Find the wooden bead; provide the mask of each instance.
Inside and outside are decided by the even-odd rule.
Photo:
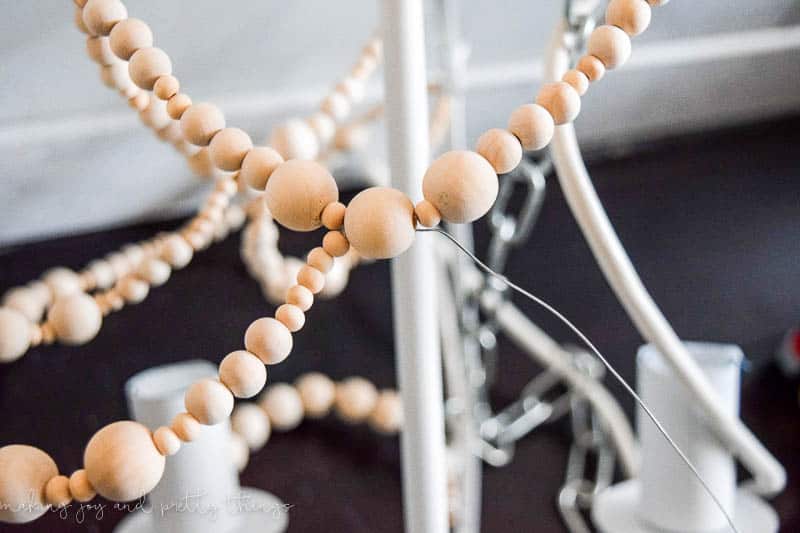
[[[485,132],[478,140],[476,148],[477,153],[484,157],[492,166],[497,174],[504,174],[510,172],[518,166],[522,158],[522,147],[519,140],[511,133],[506,130],[494,128]]]
[[[338,230],[343,226],[346,208],[345,205],[340,202],[334,202],[327,205],[323,210],[321,218],[323,224],[327,229],[334,230]]]
[[[227,171],[235,171],[240,169],[243,161],[248,152],[254,147],[249,135],[241,129],[229,127],[221,130],[214,136],[209,145],[209,152],[213,162],[217,168]]]
[[[189,387],[184,398],[184,402],[187,412],[196,418],[202,425],[216,425],[229,417],[233,409],[234,399],[230,390],[219,381],[208,378],[197,381]]]
[[[149,286],[146,282],[131,276],[122,279],[116,284],[116,289],[125,301],[130,304],[137,304],[142,302],[147,296],[149,292]]]
[[[318,372],[312,372],[301,375],[295,383],[295,387],[299,394],[303,405],[305,416],[310,418],[317,419],[326,416],[330,410],[335,400],[336,392],[336,387],[334,382],[326,376]]]
[[[288,384],[282,383],[278,383],[268,387],[259,402],[259,406],[265,411],[273,428],[279,431],[288,431],[295,428],[302,422],[304,411],[302,401],[296,389]]]
[[[252,322],[245,332],[244,342],[246,350],[254,354],[265,364],[276,364],[281,362],[291,353],[293,342],[291,334],[284,324],[274,319],[265,317]]]
[[[183,412],[175,416],[170,426],[177,436],[184,442],[190,442],[198,438],[202,430],[202,426],[196,418],[188,413]]]
[[[69,487],[69,478],[61,474],[50,479],[45,486],[45,496],[44,500],[48,504],[58,508],[64,507],[72,501],[72,498]]]
[[[591,55],[585,55],[580,58],[576,66],[576,69],[583,73],[591,83],[599,80],[604,76],[606,68],[602,61]]]
[[[30,522],[43,515],[49,508],[44,500],[45,492],[45,487],[49,480],[58,475],[58,471],[55,463],[49,455],[37,448],[25,445],[8,445],[0,448],[0,521],[8,523],[18,524]]]
[[[272,174],[279,165],[284,162],[283,158],[274,148],[263,146],[258,146],[250,150],[244,157],[239,174],[239,179],[243,181],[253,188],[259,190],[263,190]]]
[[[593,30],[587,42],[587,53],[596,57],[603,63],[606,69],[613,69],[618,67],[625,63],[629,58],[631,53],[631,44],[630,37],[621,29],[615,26],[607,25],[602,25]]]
[[[369,417],[369,425],[378,433],[389,435],[397,433],[402,428],[403,418],[403,411],[401,398],[397,392],[392,390],[382,390],[379,395],[374,408]]]
[[[211,175],[214,169],[214,166],[211,160],[208,148],[205,147],[186,158],[189,167],[195,175],[203,177]],[[199,247],[203,248],[204,246]]]
[[[294,231],[312,231],[322,226],[321,217],[324,208],[329,204],[338,201],[339,193],[335,180],[328,170],[320,164],[313,161],[288,160],[276,168],[266,185],[265,192],[266,202],[272,216],[282,225]]]
[[[378,395],[376,388],[372,383],[361,377],[351,377],[340,383],[336,389],[335,408],[339,416],[346,422],[353,424],[361,422],[366,420],[375,407]]]
[[[335,121],[340,122],[344,120],[350,112],[351,105],[346,96],[340,92],[336,91],[325,98],[320,106],[320,110],[332,117]]]
[[[442,155],[430,165],[423,179],[423,196],[436,207],[444,220],[453,223],[462,223],[471,222],[483,216],[493,205],[498,193],[498,180],[495,171],[486,159],[473,151],[451,151]]]
[[[589,87],[589,79],[584,73],[576,69],[572,69],[565,73],[561,80],[567,83],[576,91],[579,96],[583,96],[587,91]]]
[[[111,49],[109,42],[109,38],[105,37],[88,37],[86,41],[86,47],[87,55],[94,61],[101,65],[109,65],[118,62],[119,60]]]
[[[309,252],[307,259],[307,263],[324,274],[327,274],[333,266],[334,262],[334,258],[321,247],[316,247]]]
[[[230,460],[238,472],[242,472],[246,467],[249,461],[249,452],[247,444],[241,436],[235,433],[231,433],[229,441],[230,451],[231,456]]]
[[[164,456],[170,456],[175,454],[181,449],[181,441],[174,431],[170,428],[165,426],[160,426],[153,434],[153,440],[159,453]]]
[[[128,103],[130,107],[140,112],[145,110],[149,104],[151,98],[149,94],[136,88],[139,92],[129,99]],[[125,75],[128,76],[126,70]],[[131,80],[131,85],[133,85]]]
[[[152,258],[144,261],[138,269],[137,274],[143,279],[148,282],[151,286],[156,287],[163,285],[169,279],[171,272],[170,266],[165,262],[159,259]]]
[[[82,7],[76,7],[73,13],[73,20],[76,27],[84,34],[91,35],[91,33],[84,23],[83,18],[83,12]]]
[[[441,215],[436,207],[432,203],[427,200],[421,200],[415,207],[414,211],[417,219],[422,226],[431,228],[437,226],[441,221]]]
[[[311,160],[316,159],[319,153],[319,143],[313,130],[307,122],[297,119],[291,119],[286,122],[274,128],[267,144],[268,144],[281,154],[282,157],[288,160],[293,159]]]
[[[229,353],[222,361],[219,367],[219,379],[237,398],[249,398],[254,396],[262,390],[266,382],[267,374],[264,364],[256,355],[244,350],[240,350]]]
[[[359,103],[364,99],[365,93],[365,86],[363,80],[351,77],[349,77],[344,79],[336,85],[336,91],[342,94],[352,103]]]
[[[82,292],[78,292],[68,296],[57,298],[48,313],[48,321],[54,330],[59,342],[70,345],[78,345],[86,343],[96,336],[102,326],[102,314],[95,300],[90,296]]]
[[[644,0],[611,0],[606,8],[605,19],[606,23],[620,28],[625,31],[628,35],[633,36],[640,34],[646,30],[650,23],[652,12],[649,4]]]
[[[96,492],[89,481],[85,469],[78,469],[69,477],[69,486],[70,492],[75,501],[82,503],[88,502],[96,496]]]
[[[324,274],[315,268],[309,265],[303,265],[300,269],[297,275],[297,283],[309,289],[313,294],[317,294],[324,288],[325,282]]]
[[[166,102],[165,102],[154,97],[150,97],[147,105],[139,114],[141,121],[150,128],[157,131],[168,126],[173,123],[166,110]]]
[[[254,403],[242,403],[236,407],[231,417],[231,427],[233,432],[241,436],[244,440],[249,450],[256,451],[262,448],[267,442],[270,436],[271,431],[271,427],[269,419],[266,413]]]
[[[54,297],[66,296],[72,294],[81,290],[81,282],[80,277],[72,270],[62,267],[56,267],[50,269],[43,274],[42,279],[48,286],[51,292]]]
[[[345,232],[350,243],[358,253],[365,257],[375,259],[385,259],[395,257],[407,250],[413,242],[415,235],[414,205],[405,194],[395,189],[383,187],[374,187],[362,191],[352,199],[346,211],[345,220]]]
[[[114,54],[119,58],[126,61],[130,59],[137,50],[153,46],[153,35],[149,26],[141,20],[135,18],[131,18],[122,21],[116,24],[110,33],[110,47]]]
[[[172,71],[172,64],[170,58],[162,49],[152,47],[138,49],[131,57],[128,66],[129,74],[134,83],[139,87],[146,90],[152,90],[156,82],[160,77],[170,75]]]
[[[302,285],[294,285],[288,289],[285,299],[287,303],[295,305],[303,311],[309,310],[313,304],[314,296],[312,292]]]
[[[175,120],[180,120],[186,110],[192,106],[191,98],[187,95],[182,93],[178,93],[169,99],[167,103],[167,111],[171,118]]]
[[[141,424],[131,421],[119,421],[103,427],[89,440],[84,453],[84,466],[89,482],[98,494],[112,501],[121,502],[131,501],[142,497],[150,492],[160,480],[164,472],[165,459],[156,448],[150,430]]]
[[[28,287],[17,287],[11,289],[4,294],[2,301],[3,306],[17,311],[24,315],[30,322],[35,323],[39,321],[44,311],[47,302],[41,299]]]
[[[187,141],[197,146],[207,146],[210,142],[214,135],[225,127],[225,118],[222,112],[215,105],[208,103],[199,103],[191,105],[188,109],[186,109],[180,118],[182,130]]]
[[[175,269],[180,269],[186,266],[191,260],[193,256],[193,248],[180,236],[174,233],[164,241],[162,247],[161,257],[168,262],[171,267]]]
[[[286,326],[289,331],[294,332],[299,331],[305,325],[305,314],[300,308],[292,304],[287,304],[280,305],[275,313],[275,318]]]
[[[116,279],[112,268],[108,261],[100,259],[101,260],[94,260],[88,264],[87,269],[92,274],[96,287],[100,289],[106,289],[112,286]]]
[[[83,8],[83,21],[86,27],[92,35],[108,35],[117,23],[127,18],[127,10],[122,2],[118,0],[89,0]]]
[[[517,137],[525,150],[539,150],[547,146],[551,140],[554,133],[554,123],[552,115],[542,106],[535,104],[526,104],[517,108],[510,116],[508,127],[509,131]]]
[[[350,243],[341,231],[329,231],[323,238],[323,249],[329,254],[334,257],[340,257],[345,255],[348,251],[350,247]]]
[[[334,120],[326,113],[319,112],[312,115],[308,120],[309,125],[315,134],[320,147],[327,145],[332,139],[336,131],[336,125]]]
[[[573,121],[578,115],[580,111],[581,103],[580,97],[573,87],[567,83],[563,82],[554,82],[543,85],[536,99],[536,103],[546,109],[551,115],[556,125],[566,124]]]
[[[164,101],[168,100],[173,96],[177,94],[180,88],[179,80],[174,75],[164,75],[157,79],[153,87],[153,91],[157,98]]]
[[[131,89],[139,90],[133,83],[128,73],[127,64],[123,62],[118,62],[110,65],[105,65],[100,68],[100,74],[103,84],[110,89],[116,89],[122,92]],[[130,100],[128,104],[132,105]]]

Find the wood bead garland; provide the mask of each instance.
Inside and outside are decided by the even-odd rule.
[[[410,199],[403,193],[395,189],[384,187],[372,187],[361,192],[353,198],[347,208],[344,223],[345,232],[350,245],[363,257],[375,259],[385,259],[395,257],[408,249],[414,241],[415,233],[414,207]]]
[[[287,303],[295,305],[303,311],[309,310],[313,304],[314,296],[312,292],[307,288],[301,285],[294,285],[288,289],[285,299]]]
[[[647,29],[650,23],[652,12],[649,4],[644,0],[611,0],[608,5],[606,10],[605,17],[606,23],[620,28],[625,31],[628,35],[633,36],[640,34]]]
[[[261,146],[250,149],[244,157],[239,174],[239,179],[243,181],[253,188],[259,190],[264,190],[269,179],[272,174],[284,161],[283,157],[275,150],[270,147]]]
[[[497,197],[499,185],[496,173],[489,162],[477,153],[470,151],[451,151],[442,155],[431,164],[423,178],[423,196],[439,210],[443,219],[452,223],[465,223],[474,221],[486,214],[494,203]]]
[[[9,363],[19,358],[27,351],[30,346],[31,340],[31,326],[28,320],[23,314],[16,310],[6,307],[0,307],[0,363]]]
[[[535,103],[545,108],[552,115],[555,126],[571,122],[578,116],[581,106],[580,96],[572,86],[563,81],[546,84],[541,88]]]
[[[494,128],[485,132],[478,140],[476,148],[477,153],[484,157],[492,166],[497,174],[504,174],[510,172],[518,166],[522,158],[522,147],[519,140],[512,134],[506,130]]]
[[[268,181],[265,190],[266,202],[270,212],[277,222],[293,231],[312,231],[322,226],[321,215],[327,205],[338,201],[339,195],[338,188],[331,173],[321,165],[313,161],[288,160],[275,169]]]
[[[115,24],[127,18],[127,10],[121,1],[117,0],[88,0],[83,9],[82,14],[82,19],[89,32],[93,35],[108,35]]]
[[[230,171],[235,171],[240,169],[244,159],[248,152],[253,148],[253,144],[248,134],[241,129],[228,127],[220,131],[214,136],[209,145],[209,154],[214,165],[221,170]]]
[[[335,406],[337,413],[345,422],[352,423],[358,423],[366,420],[372,412],[377,402],[378,394],[374,385],[370,382],[360,377],[351,377],[339,384],[336,389]]]
[[[509,131],[515,135],[520,141],[525,150],[539,150],[547,146],[552,138],[555,124],[552,115],[545,109],[541,106],[536,104],[527,104],[519,107],[511,114],[508,126]]]
[[[631,44],[630,37],[621,29],[615,26],[607,25],[603,25],[596,28],[592,33],[587,42],[587,54],[597,57],[603,64],[606,69],[613,69],[618,67],[625,63],[629,58],[631,53]]]
[[[49,480],[58,475],[58,470],[55,463],[49,455],[35,447],[24,445],[8,445],[0,448],[0,508],[0,521],[15,524],[26,523],[36,519],[45,513],[48,508],[44,500],[45,492],[45,487]]]
[[[115,25],[110,34],[110,47],[114,54],[119,58],[126,61],[130,59],[135,52],[140,49],[151,47],[153,43],[153,35],[151,30],[145,22],[135,18],[131,18],[122,21]]]
[[[228,354],[221,362],[219,368],[220,381],[238,398],[249,398],[254,396],[262,390],[266,382],[267,374],[264,364],[258,357],[248,351],[238,350]]]
[[[156,82],[160,77],[172,74],[172,64],[170,58],[162,49],[152,47],[138,49],[131,57],[128,64],[129,75],[135,84],[142,89],[148,90],[152,90]]]
[[[83,344],[94,338],[100,330],[102,323],[102,314],[95,300],[83,292],[79,292],[65,297],[58,298],[48,312],[48,321],[53,328],[60,342],[70,345],[78,345]]]
[[[84,466],[89,481],[96,492],[107,499],[119,502],[125,502],[137,499],[149,493],[161,479],[164,470],[165,460],[156,447],[149,429],[138,423],[131,421],[119,421],[103,427],[89,440],[84,453]]]
[[[304,411],[302,401],[296,389],[289,385],[282,383],[277,383],[268,387],[259,402],[260,407],[266,412],[272,427],[279,431],[288,431],[295,428],[302,422]]]
[[[279,306],[275,313],[275,318],[280,322],[284,324],[290,332],[297,332],[305,325],[305,313],[297,306],[288,303]]]
[[[196,381],[190,386],[185,395],[184,402],[187,411],[203,425],[214,425],[221,422],[230,416],[233,409],[234,400],[231,391],[219,381],[209,378]]]
[[[187,141],[197,146],[207,146],[211,141],[214,135],[225,127],[225,118],[221,111],[215,106],[209,103],[200,103],[192,105],[185,110],[180,118],[182,131]]]
[[[300,396],[306,416],[310,418],[321,418],[327,415],[333,405],[336,395],[336,384],[326,376],[318,372],[313,372],[301,375],[294,384]]]
[[[264,446],[269,439],[271,431],[271,427],[269,419],[266,413],[259,407],[253,403],[242,403],[236,407],[231,417],[231,430],[237,434],[241,435],[250,450],[257,450]]]
[[[247,351],[254,354],[265,364],[276,364],[281,362],[290,354],[293,344],[292,336],[287,327],[275,319],[265,317],[257,320],[250,324],[245,333],[244,342]]]

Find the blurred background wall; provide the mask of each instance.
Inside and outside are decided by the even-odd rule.
[[[85,38],[73,25],[73,3],[64,1],[12,2],[4,7],[0,39],[0,246],[36,239],[186,213],[204,186],[187,169],[181,157],[146,130],[118,95],[100,84],[97,66],[84,54]],[[793,0],[750,1],[676,0],[655,11],[650,30],[635,42],[633,58],[623,70],[591,88],[577,126],[585,147],[606,153],[634,149],[658,138],[769,118],[800,110],[800,2]],[[182,85],[195,101],[211,100],[224,108],[230,124],[243,127],[260,143],[279,119],[313,108],[333,81],[347,70],[376,25],[380,3],[373,0],[296,0],[286,3],[272,0],[185,1],[126,0],[130,15],[148,21],[156,36],[156,45],[169,52]],[[531,99],[540,80],[541,60],[550,30],[563,9],[563,2],[518,0],[498,2],[463,0],[462,30],[470,50],[467,90],[468,138],[472,143],[483,129],[504,124],[510,110]],[[369,94],[378,99],[381,85],[377,81]]]

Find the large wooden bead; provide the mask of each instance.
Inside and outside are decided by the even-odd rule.
[[[107,499],[118,502],[131,501],[142,497],[151,491],[159,482],[163,474],[166,458],[160,454],[147,427],[132,421],[119,421],[103,427],[91,438],[84,452],[84,466],[89,482],[96,492]]]
[[[287,290],[285,299],[287,303],[295,305],[303,311],[309,310],[313,304],[314,296],[312,292],[307,288],[301,285],[294,285]]]
[[[269,419],[266,413],[260,407],[253,403],[243,403],[238,405],[231,416],[231,430],[242,437],[250,450],[256,451],[263,447],[269,439],[271,431],[271,427]]]
[[[87,502],[91,500],[96,496],[96,492],[89,481],[85,469],[78,469],[69,477],[69,487],[72,497],[77,501],[81,503]]]
[[[522,158],[522,147],[519,140],[512,133],[502,129],[494,128],[486,131],[477,141],[476,151],[488,161],[492,166],[497,174],[504,174],[510,172],[518,166]]]
[[[603,25],[594,29],[587,42],[587,53],[596,57],[603,63],[606,69],[613,69],[618,67],[625,63],[629,58],[631,53],[631,44],[630,37],[621,29],[615,26],[607,25]]]
[[[375,259],[383,259],[395,257],[407,250],[413,242],[415,234],[414,206],[410,199],[399,190],[383,187],[374,187],[362,191],[352,199],[346,210],[344,224],[346,234],[351,246],[364,257]]]
[[[241,129],[229,127],[221,130],[213,137],[209,146],[209,150],[210,156],[213,162],[219,169],[227,171],[235,171],[240,169],[244,159],[248,152],[253,148],[253,144],[248,134]]]
[[[230,390],[219,381],[208,378],[197,381],[190,386],[185,395],[184,402],[187,412],[193,416],[201,423],[205,425],[214,425],[220,423],[230,416],[234,403],[234,399]]]
[[[290,332],[295,332],[301,330],[305,323],[305,315],[302,309],[292,304],[287,303],[278,307],[275,313],[275,318],[286,326]]]
[[[377,390],[373,384],[365,379],[360,377],[352,377],[338,384],[336,391],[335,406],[337,413],[343,420],[349,423],[358,423],[367,419],[375,407],[378,396]]]
[[[54,298],[57,297],[70,295],[81,290],[81,281],[80,276],[73,271],[63,267],[56,267],[48,270],[43,276],[42,279],[48,286]]]
[[[95,300],[84,292],[78,292],[69,296],[58,298],[48,312],[48,321],[52,326],[59,341],[65,344],[74,345],[84,344],[96,336],[102,326],[102,314]]]
[[[308,418],[321,418],[327,415],[331,408],[335,400],[336,392],[336,385],[329,377],[317,372],[313,372],[302,375],[295,383],[295,386],[301,398],[305,414]]]
[[[611,0],[606,10],[606,23],[623,29],[628,35],[633,36],[640,34],[650,25],[652,11],[649,4],[644,0]]]
[[[251,398],[260,392],[266,383],[267,373],[263,362],[257,356],[247,351],[239,350],[230,353],[220,362],[219,371],[220,381],[238,398]]]
[[[134,83],[141,88],[147,90],[152,90],[156,82],[161,76],[170,75],[172,71],[172,64],[170,58],[162,49],[152,47],[138,49],[131,57],[128,66],[130,76]]]
[[[281,154],[284,159],[294,159],[311,160],[315,159],[319,153],[319,143],[313,129],[308,123],[298,119],[291,119],[286,122],[276,127],[273,131],[267,143]]]
[[[208,103],[200,103],[192,105],[184,111],[181,117],[181,129],[187,141],[197,146],[207,146],[210,142],[214,135],[225,127],[225,118],[222,112],[215,105]]]
[[[290,160],[281,164],[273,173],[266,185],[265,192],[266,202],[272,216],[283,226],[296,231],[312,231],[322,226],[321,217],[323,210],[328,204],[338,201],[339,193],[335,180],[328,170],[320,164],[313,161]]]
[[[0,363],[9,363],[15,361],[25,354],[31,344],[32,326],[28,319],[20,312],[15,309],[7,307],[0,307]]]
[[[423,196],[439,210],[444,220],[453,223],[465,223],[474,221],[486,214],[495,202],[498,192],[498,181],[496,173],[489,162],[477,153],[470,151],[451,151],[442,155],[431,164],[423,178]]]
[[[241,169],[239,175],[239,179],[243,181],[253,188],[259,190],[264,190],[269,179],[272,174],[284,160],[282,156],[275,149],[265,146],[260,146],[252,149],[246,154],[241,164]]]
[[[35,323],[40,320],[45,308],[47,301],[41,298],[29,287],[17,287],[11,289],[4,294],[2,301],[2,305],[20,312],[31,322]]]
[[[23,445],[8,445],[0,448],[0,521],[17,524],[29,522],[41,516],[47,511],[48,507],[45,501],[45,487],[49,480],[58,475],[58,469],[51,457],[44,452],[34,447]]]
[[[191,260],[193,256],[193,248],[179,235],[173,234],[163,241],[162,248],[161,257],[169,263],[172,268],[177,269],[185,267]]]
[[[115,25],[110,34],[110,47],[116,56],[124,60],[128,61],[136,51],[140,49],[151,47],[153,43],[153,35],[151,30],[147,24],[141,20],[133,18],[122,21]]]
[[[244,341],[247,351],[254,354],[265,364],[276,364],[281,362],[291,353],[293,342],[291,334],[284,324],[272,318],[265,317],[257,320],[250,324],[245,333]]]
[[[127,18],[127,10],[123,3],[119,0],[89,0],[84,7],[82,16],[84,24],[91,34],[96,35],[108,35],[117,23]]]
[[[545,108],[551,115],[556,125],[565,124],[571,122],[578,116],[581,106],[581,102],[580,97],[573,87],[564,81],[545,84],[540,90],[536,100],[537,104]]]
[[[285,383],[279,383],[269,386],[259,402],[260,407],[265,411],[273,428],[280,431],[288,431],[297,427],[303,419],[304,409],[300,396],[295,388]]]
[[[403,419],[403,411],[401,398],[397,392],[393,390],[383,390],[378,397],[374,408],[370,415],[368,421],[371,427],[376,431],[383,434],[394,434],[401,430]]]
[[[520,141],[525,150],[539,150],[547,146],[552,138],[554,131],[554,121],[552,116],[546,109],[539,105],[535,104],[526,104],[517,108],[510,116],[508,128]]]

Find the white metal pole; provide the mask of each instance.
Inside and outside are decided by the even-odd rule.
[[[443,533],[447,531],[446,468],[441,364],[436,299],[434,250],[431,239],[421,236],[407,252],[392,261],[393,303],[396,353],[399,385],[404,404],[405,425],[401,441],[403,466],[403,489],[405,525],[407,533]],[[385,93],[388,148],[392,185],[405,192],[414,200],[420,199],[422,178],[429,160],[427,86],[425,60],[424,13],[422,0],[383,0],[383,25],[385,68]]]

